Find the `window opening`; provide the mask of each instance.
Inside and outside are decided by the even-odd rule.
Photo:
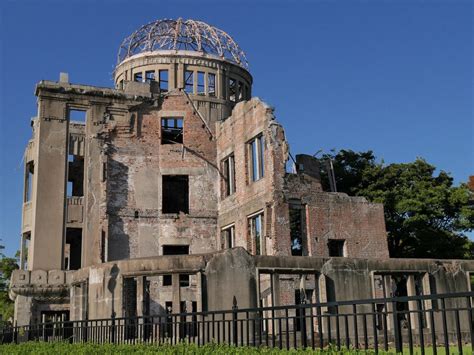
[[[141,72],[139,73],[135,73],[134,76],[134,81],[137,82],[143,82],[143,76]]]
[[[197,74],[197,91],[198,95],[205,95],[205,73],[203,72],[198,71]]]
[[[32,197],[33,188],[34,170],[34,163],[35,162],[31,161],[26,164],[25,169],[25,185],[24,202],[27,202],[31,201]]]
[[[339,240],[329,239],[328,244],[329,256],[332,257],[344,257],[345,255],[344,246],[345,248],[345,240]]]
[[[189,245],[163,245],[163,255],[189,255]],[[179,281],[180,287],[188,287],[190,282],[189,283],[190,275],[180,274],[179,277]],[[172,275],[166,274],[168,275],[163,275],[163,286],[172,286]]]
[[[236,102],[237,87],[237,83],[235,79],[231,78],[229,78],[229,84],[228,82],[229,92],[229,100],[233,102]]]
[[[81,268],[82,262],[82,228],[66,228],[66,236],[65,259],[65,270],[77,270]]]
[[[124,326],[124,333],[125,339],[135,339],[137,334],[137,313],[137,282],[136,278],[132,277],[128,277],[123,279],[123,306]]]
[[[155,81],[155,72],[153,71],[146,71],[145,74],[145,80],[146,82],[150,82]]]
[[[69,121],[72,121],[81,123],[85,123],[86,121],[87,112],[85,110],[69,109],[68,111],[68,115]]]
[[[252,181],[256,181],[261,179],[264,175],[264,139],[263,134],[255,138],[249,142],[250,157],[251,163],[250,165],[251,169],[251,177]]]
[[[238,84],[238,101],[239,101],[243,100],[244,96],[243,97],[244,93],[244,87],[243,83],[239,81]]]
[[[212,73],[208,73],[208,90],[209,96],[216,96],[216,75]]]
[[[68,197],[77,196],[83,196],[84,165],[84,161],[83,157],[78,156],[74,155],[71,161],[68,162],[68,172],[67,195]]]
[[[235,164],[234,155],[232,154],[225,159],[224,159],[222,163],[223,175],[224,197],[226,197],[234,193],[235,191]]]
[[[189,211],[189,180],[187,175],[162,175],[162,213],[178,213],[182,212],[188,215]]]
[[[194,91],[194,72],[192,71],[185,71],[185,91],[189,93],[193,93]]]
[[[302,211],[301,206],[293,205],[290,204],[289,209],[290,232],[291,244],[291,256],[302,256],[303,254],[302,221]]]
[[[235,226],[233,225],[222,229],[221,234],[221,239],[222,237],[221,243],[222,249],[233,248],[235,245]]]
[[[161,123],[161,144],[183,144],[183,118],[176,118],[162,118]]]
[[[159,83],[160,91],[165,92],[169,91],[168,90],[168,70],[159,70]]]
[[[263,242],[262,244],[263,238],[263,212],[256,215],[252,216],[248,219],[249,234],[253,242],[255,247],[254,252],[255,250],[255,255],[263,255],[264,253]]]

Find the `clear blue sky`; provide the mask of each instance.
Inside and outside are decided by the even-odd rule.
[[[121,40],[141,25],[159,18],[190,18],[203,20],[230,33],[247,54],[254,80],[253,93],[275,107],[278,120],[285,126],[292,153],[313,153],[320,149],[335,149],[372,150],[387,162],[407,162],[421,156],[439,168],[451,172],[457,183],[465,180],[474,172],[473,151],[473,6],[471,0],[421,1],[276,1],[97,1],[15,1],[3,0],[0,5],[0,135],[0,235],[7,247],[7,253],[11,255],[19,248],[23,176],[22,157],[25,145],[30,136],[29,118],[36,115],[35,84],[42,79],[57,80],[61,71],[68,72],[72,83],[112,86],[111,75]]]

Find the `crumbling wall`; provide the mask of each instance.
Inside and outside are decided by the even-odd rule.
[[[106,193],[107,215],[103,217],[108,219],[108,260],[116,260],[157,255],[162,255],[161,246],[167,244],[190,245],[190,253],[210,252],[216,249],[217,189],[218,169],[215,164],[216,154],[215,143],[213,139],[214,132],[207,129],[208,122],[204,123],[185,94],[181,92],[174,92],[164,96],[163,100],[154,104],[143,104],[133,109],[116,122],[110,135],[107,158],[107,176]],[[189,213],[169,214],[162,213],[162,175],[189,175]],[[184,124],[184,144],[161,144],[161,117],[182,117]]]
[[[236,105],[231,116],[221,123],[217,123],[217,159],[219,163],[233,152],[235,159],[235,193],[222,199],[222,192],[219,204],[219,224],[221,228],[230,224],[235,223],[235,246],[241,246],[250,251],[255,250],[254,242],[249,238],[248,225],[248,216],[262,210],[264,214],[264,239],[266,254],[272,254],[275,247],[274,242],[273,219],[274,221],[273,204],[275,191],[282,186],[288,149],[282,126],[275,119],[272,109],[258,98],[253,98],[249,101],[243,102]],[[264,176],[257,181],[252,181],[250,174],[250,162],[248,141],[261,134],[264,138]],[[223,181],[222,176],[220,182],[222,187]]]

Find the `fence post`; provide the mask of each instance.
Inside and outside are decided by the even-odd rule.
[[[307,348],[307,343],[306,324],[306,309],[304,306],[305,304],[304,299],[301,305],[300,314],[301,317],[300,320],[301,337],[302,345],[303,349]]]
[[[234,295],[233,300],[233,307],[232,305],[233,318],[232,322],[233,326],[233,341],[235,346],[239,345],[238,344],[238,338],[237,340],[238,334],[238,328],[237,319],[238,315],[237,311],[238,309],[236,297]]]
[[[115,330],[115,312],[112,313],[111,326],[111,340],[112,344],[115,344],[116,337]]]
[[[393,313],[394,337],[394,338],[396,350],[397,353],[401,353],[403,349],[402,348],[402,341],[401,336],[400,323],[398,317],[397,303],[394,299],[392,302]]]

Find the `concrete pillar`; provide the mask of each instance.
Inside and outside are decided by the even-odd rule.
[[[383,275],[384,289],[384,297],[388,298],[393,297],[392,288],[392,279],[391,275]],[[385,305],[385,307],[387,307],[386,311],[388,312],[387,321],[387,329],[392,331],[393,327],[393,304],[390,302]]]
[[[17,295],[15,300],[14,309],[14,317],[17,326],[26,326],[31,323],[32,313],[31,315],[32,309],[32,297]]]
[[[170,91],[176,88],[176,74],[177,66],[175,63],[171,63],[169,66],[168,71],[168,90]]]
[[[416,311],[418,309],[416,301],[409,301],[408,303],[408,307],[410,312],[410,316],[411,328],[413,329],[417,329],[419,328],[417,319],[418,319]],[[415,277],[414,273],[407,276],[407,296],[416,296]]]
[[[177,82],[177,88],[182,89],[184,88],[184,64],[180,63],[178,63],[177,70],[177,76],[176,74]]]
[[[172,275],[172,284],[173,294],[172,303],[173,307],[172,312],[175,313],[180,313],[180,304],[181,300],[180,289],[179,274],[175,273],[173,274]]]
[[[20,270],[24,270],[25,266],[25,238],[23,233],[21,234],[20,249],[20,264],[19,266]]]
[[[37,144],[37,155],[35,159],[35,170],[33,182],[33,196],[32,201],[34,214],[30,245],[31,251],[31,258],[28,262],[29,270],[40,269],[47,270],[62,269],[64,263],[63,259],[66,191],[68,126],[67,113],[65,102],[47,99],[40,96],[38,105],[39,119],[36,140],[42,144]]]

